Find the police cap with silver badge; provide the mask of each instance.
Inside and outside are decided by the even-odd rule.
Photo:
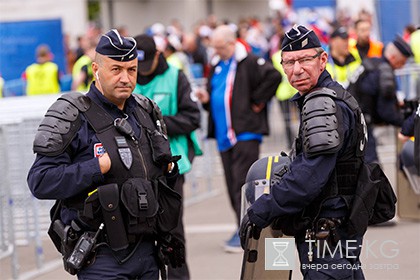
[[[100,54],[108,57],[117,61],[129,61],[133,60],[137,58],[136,46],[136,42],[134,38],[121,36],[115,28],[106,33],[102,35],[96,48],[96,52]]]
[[[396,36],[393,42],[392,42],[402,55],[406,57],[410,57],[413,56],[413,53],[409,44],[406,42],[404,40],[401,36],[397,35]]]
[[[291,29],[285,33],[285,36],[282,42],[281,50],[284,52],[291,51],[296,51],[305,49],[309,49],[319,47],[321,47],[321,44],[317,36],[313,30],[308,30],[305,26],[301,25],[296,25]]]

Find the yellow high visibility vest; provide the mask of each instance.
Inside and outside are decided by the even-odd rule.
[[[420,30],[417,30],[411,34],[410,41],[411,48],[413,53],[414,53],[414,61],[418,64],[420,64]]]
[[[293,95],[297,93],[297,90],[291,86],[289,82],[281,64],[281,50],[278,51],[272,55],[272,61],[274,68],[278,70],[281,74],[282,76],[282,80],[276,91],[276,96],[278,100],[283,101],[290,99]]]
[[[383,44],[382,42],[370,40],[370,47],[369,49],[366,57],[380,57],[382,56],[383,48]],[[357,49],[357,40],[353,38],[350,38],[349,41],[349,49],[352,54],[357,53],[357,55],[360,59],[360,55]]]
[[[26,88],[26,93],[28,96],[32,95],[51,94],[55,94],[60,92],[60,87],[58,77],[58,67],[55,63],[51,62],[45,62],[47,63],[39,64],[35,63],[27,67],[26,72],[27,85]]]
[[[93,76],[93,73],[91,65],[92,61],[90,57],[86,55],[83,55],[76,61],[73,67],[72,72],[72,76],[73,80],[78,80],[78,78],[82,69],[86,64],[87,66],[88,76]],[[83,92],[87,92],[89,89],[91,83],[91,79],[88,84],[83,83],[78,86],[76,90],[76,91]]]
[[[348,79],[351,75],[361,64],[361,60],[359,55],[357,53],[357,55],[352,51],[349,52],[354,56],[355,60],[346,65],[342,66],[337,65],[332,62],[332,58],[329,58],[328,63],[327,61],[326,69],[329,73],[331,75],[332,79],[337,81],[339,83],[344,87],[346,88],[349,84]]]

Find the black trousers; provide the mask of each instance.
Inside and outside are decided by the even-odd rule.
[[[124,279],[122,280],[138,279],[159,280],[159,271],[154,241],[148,240],[150,241],[142,241],[135,249],[132,256],[127,261],[122,264],[119,264],[116,258],[121,260],[127,257],[127,256],[133,248],[114,252],[108,247],[105,246],[99,247],[94,262],[90,265],[80,271],[77,275],[79,280],[101,280]]]
[[[227,151],[220,153],[224,170],[226,184],[231,205],[235,213],[238,226],[240,222],[241,200],[241,188],[245,182],[247,173],[252,164],[259,159],[260,142],[256,140],[250,141],[240,141]]]

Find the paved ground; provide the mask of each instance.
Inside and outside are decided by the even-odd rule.
[[[223,251],[222,246],[225,240],[229,238],[235,229],[233,214],[229,206],[223,180],[217,156],[211,164],[201,163],[203,172],[215,170],[214,174],[206,179],[188,178],[200,186],[208,186],[211,179],[211,195],[204,199],[190,199],[185,211],[185,220],[187,236],[188,261],[191,272],[191,279],[203,280],[208,279],[239,279],[242,259],[242,254],[230,254]],[[366,279],[420,279],[420,225],[419,221],[395,218],[393,226],[370,227],[365,237],[362,258]],[[41,270],[36,270],[33,258],[34,250],[33,245],[19,247],[20,273],[20,279],[42,280],[47,279],[76,279],[63,271],[59,257],[46,239],[44,242],[45,264]],[[380,148],[383,165],[387,174],[395,186],[395,147],[393,129],[385,129],[379,131],[383,143]],[[281,150],[281,145],[275,144],[283,141],[281,136],[277,134],[264,143],[262,155],[272,154]],[[11,279],[10,266],[10,260],[1,260],[2,279]],[[296,267],[293,274],[293,279],[302,279],[301,275]],[[401,199],[398,203],[405,203]]]

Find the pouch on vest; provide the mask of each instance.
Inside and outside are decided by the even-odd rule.
[[[388,179],[379,165],[374,163],[368,164],[362,164],[358,178],[358,182],[355,194],[353,200],[348,225],[348,232],[350,235],[357,234],[364,234],[367,229],[367,226],[387,221],[391,219],[395,216],[395,210],[396,196]]]
[[[182,207],[182,199],[180,194],[179,194],[171,188],[164,182],[162,178],[157,179],[159,196],[158,195],[159,207],[158,221],[157,225],[159,232],[168,232],[172,230],[177,226],[179,220],[181,205]]]
[[[128,212],[128,234],[151,234],[155,233],[156,227],[156,216],[158,212],[158,202],[151,182],[142,178],[131,178],[124,182],[121,189],[121,199]]]
[[[98,195],[101,206],[103,218],[105,225],[107,236],[108,242],[112,250],[116,251],[124,249],[128,247],[128,241],[123,219],[119,205],[119,190],[117,184],[109,184],[98,187]]]
[[[149,138],[151,144],[153,161],[159,166],[165,166],[172,161],[172,156],[171,152],[168,138],[163,134],[156,130],[152,131],[148,129],[146,129],[148,138]]]
[[[102,214],[101,205],[98,196],[98,192],[97,190],[90,193],[89,194],[87,198],[86,198],[84,202],[83,211],[79,211],[78,220],[84,228],[88,229],[89,230],[94,230],[95,228],[99,228],[100,225],[102,220]]]

